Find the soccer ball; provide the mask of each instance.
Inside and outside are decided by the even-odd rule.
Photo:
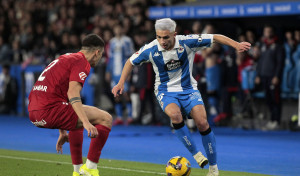
[[[180,156],[176,156],[176,157],[171,158],[168,162],[166,166],[166,170],[167,176],[189,176],[191,172],[191,165],[189,161],[185,158]]]

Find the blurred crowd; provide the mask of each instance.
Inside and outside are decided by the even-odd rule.
[[[160,125],[169,123],[167,118],[162,118],[163,114],[156,102],[153,92],[153,85],[154,77],[151,65],[145,64],[139,67],[135,67],[128,83],[127,93],[119,99],[115,99],[110,92],[113,85],[115,85],[125,60],[145,44],[155,39],[154,21],[148,19],[148,6],[160,6],[170,3],[170,1],[155,1],[131,0],[127,1],[113,0],[109,1],[97,0],[66,0],[58,1],[52,0],[42,1],[2,0],[0,8],[0,64],[21,64],[23,68],[29,65],[47,65],[59,55],[69,52],[79,52],[81,38],[89,33],[95,33],[102,37],[106,43],[104,57],[94,72],[94,78],[89,82],[95,86],[95,105],[113,112],[116,116],[116,125],[125,123],[148,124]],[[279,34],[274,26],[266,25],[253,29],[241,29],[235,40],[242,42],[247,41],[252,44],[252,48],[249,52],[238,53],[232,48],[216,44],[211,48],[205,49],[196,53],[194,62],[193,75],[198,82],[198,86],[206,104],[209,122],[218,125],[232,125],[236,123],[240,124],[239,117],[252,119],[256,117],[258,113],[253,102],[254,97],[258,97],[265,99],[265,104],[269,108],[270,116],[262,127],[270,130],[280,128],[282,103],[281,98],[284,92],[288,95],[300,92],[300,29],[287,29],[284,34]],[[202,23],[199,19],[191,23],[178,22],[177,32],[181,35],[193,33],[197,34],[206,33],[210,34],[223,33],[212,24]],[[3,77],[3,72],[0,76],[0,94],[3,93]],[[259,128],[250,122],[242,126],[248,128]],[[194,128],[192,123],[189,128]],[[259,93],[263,94],[262,98]]]
[[[153,32],[153,22],[147,19],[147,7],[157,4],[156,2],[137,0],[125,1],[113,0],[109,1],[97,0],[69,0],[57,1],[53,0],[37,1],[32,0],[28,1],[2,0],[0,8],[0,45],[1,49],[0,62],[19,63],[27,62],[33,64],[43,64],[48,63],[55,58],[56,54],[62,54],[68,52],[78,51],[81,39],[86,33],[95,33],[100,35],[107,43],[112,38],[113,34],[112,30],[115,25],[121,24],[125,34],[132,38],[136,38],[142,34],[142,40],[149,40]],[[144,41],[134,42],[142,44]]]

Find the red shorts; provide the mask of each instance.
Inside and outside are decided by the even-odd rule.
[[[31,121],[35,126],[43,128],[57,129],[70,130],[76,129],[77,123],[78,121],[78,117],[71,105],[71,104],[63,102],[64,103],[59,103],[55,106],[48,109],[39,110],[31,111],[29,113],[29,117]]]

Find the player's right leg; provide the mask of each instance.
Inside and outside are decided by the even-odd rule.
[[[89,175],[98,176],[99,174],[99,170],[98,172],[97,166],[101,153],[102,149],[105,144],[112,126],[112,116],[108,113],[95,107],[84,105],[83,107],[88,119],[97,129],[99,134],[96,138],[92,138],[91,141],[89,150],[87,158],[86,164],[80,167],[80,172],[81,172],[88,176]],[[76,127],[82,127],[82,123],[79,119]]]
[[[184,122],[180,109],[178,105],[174,103],[170,103],[172,104],[167,105],[165,109],[165,113],[169,116],[172,122],[173,126],[175,130],[175,134],[178,138],[184,145],[194,157],[198,163],[202,168],[206,165],[208,161],[207,160],[202,154],[202,153],[198,151],[196,145],[194,141],[191,137],[189,129],[187,127]]]
[[[77,123],[77,121],[78,117],[72,107],[72,105],[66,102],[62,102],[51,108],[43,110],[29,112],[31,122],[37,122],[37,125],[43,125],[44,128],[49,128],[54,129],[52,128],[69,130],[69,134],[68,136],[70,145],[70,149],[72,162],[74,169],[73,175],[75,176],[79,175],[79,170],[83,163],[82,160],[82,154],[83,132],[83,127],[77,128],[76,129]]]

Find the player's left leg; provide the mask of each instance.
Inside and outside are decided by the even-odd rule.
[[[50,117],[53,120],[49,121],[47,119],[47,124],[51,125],[51,128],[53,128],[69,130],[68,138],[70,145],[70,149],[72,162],[74,169],[73,176],[79,175],[79,170],[83,163],[82,160],[82,155],[83,133],[83,127],[77,128],[76,129],[78,116],[76,114],[71,104],[64,102],[65,103],[60,103],[53,107],[49,109],[42,112],[46,118]]]
[[[81,172],[85,172],[86,174],[88,173],[97,176],[99,171],[98,172],[97,166],[101,153],[102,149],[105,144],[111,130],[112,124],[112,116],[108,113],[95,107],[84,105],[83,107],[86,114],[89,120],[97,129],[99,134],[96,138],[92,138],[91,141],[87,158],[86,164],[83,165],[80,169]],[[78,123],[78,128],[82,125],[80,121]]]
[[[217,158],[216,143],[214,134],[209,125],[207,121],[206,111],[205,110],[204,105],[195,105],[190,112],[190,115],[194,120],[199,131],[202,136],[202,143],[205,149],[206,154],[209,161],[209,171],[208,176],[212,176],[216,175],[217,176],[219,174],[217,166]]]

